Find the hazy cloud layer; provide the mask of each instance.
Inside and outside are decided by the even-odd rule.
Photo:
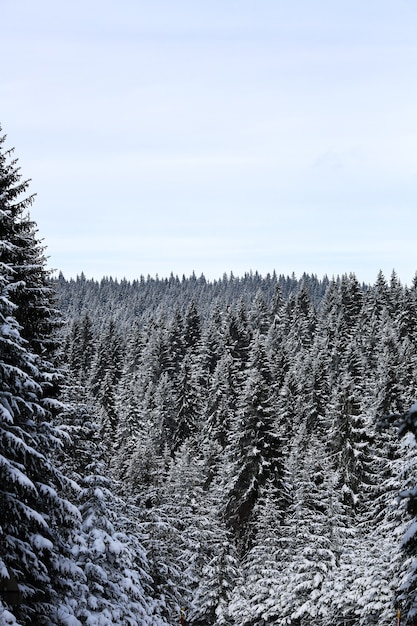
[[[58,3],[46,0],[9,0],[0,4],[0,18],[4,26],[0,46],[4,62],[0,86],[1,122],[19,159],[23,175],[32,178],[32,191],[39,193],[32,214],[48,247],[51,265],[70,277],[84,271],[87,276],[127,276],[203,273],[212,279],[232,270],[236,276],[248,270],[327,274],[355,271],[360,280],[373,282],[380,268],[388,275],[394,267],[403,281],[409,283],[417,269],[413,241],[417,225],[417,84],[414,78],[417,65],[417,4],[405,1],[279,2],[272,0],[228,2],[141,1]]]

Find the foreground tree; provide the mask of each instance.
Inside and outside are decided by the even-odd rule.
[[[21,624],[49,624],[52,608],[78,571],[69,560],[67,539],[72,527],[78,523],[79,510],[61,495],[65,479],[53,462],[53,453],[61,444],[60,433],[52,423],[60,409],[57,399],[60,376],[56,356],[57,343],[53,340],[53,330],[60,323],[53,305],[53,294],[50,289],[43,250],[35,236],[35,226],[28,216],[27,210],[34,196],[27,196],[28,182],[22,182],[19,169],[11,151],[4,149],[5,136],[0,141],[0,433],[0,576],[6,584],[17,583],[18,591],[13,598],[5,598],[9,602],[15,602],[13,610]]]

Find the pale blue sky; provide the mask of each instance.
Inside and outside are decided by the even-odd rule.
[[[413,0],[145,0],[35,0],[0,0],[1,38],[0,122],[37,197],[31,213],[47,246],[50,266],[62,270],[67,279],[83,272],[89,277],[137,278],[141,275],[202,274],[212,280],[232,271],[236,276],[251,270],[265,273],[334,275],[354,271],[360,281],[373,283],[380,268],[388,278],[394,268],[403,282],[409,284],[417,269],[417,3]]]

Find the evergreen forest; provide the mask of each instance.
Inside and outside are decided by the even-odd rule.
[[[33,198],[4,136],[0,139],[0,626],[163,626],[179,624],[182,609],[188,626],[321,626],[414,624],[417,617],[417,434],[417,274],[410,286],[402,285],[394,270],[389,278],[379,273],[373,285],[361,284],[353,273],[330,277],[248,273],[240,278],[228,273],[213,282],[197,276],[144,277],[128,280],[53,277],[44,246],[29,212]]]

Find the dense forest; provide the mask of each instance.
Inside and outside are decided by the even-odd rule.
[[[140,278],[136,281],[103,280],[52,278],[42,243],[28,211],[32,200],[12,152],[6,150],[2,138],[0,158],[0,624],[45,626],[178,625],[182,607],[189,626],[341,625],[394,624],[413,624],[417,611],[417,458],[415,450],[417,373],[417,276],[410,286],[402,285],[394,271],[388,279],[380,272],[373,285],[361,284],[353,274],[333,277],[266,275],[224,276],[216,282],[197,277]]]

